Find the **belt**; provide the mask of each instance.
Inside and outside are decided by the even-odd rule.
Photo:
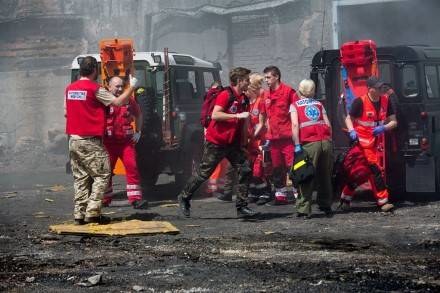
[[[71,138],[69,139],[74,140],[97,140],[102,141],[102,137],[100,136],[81,136],[73,135],[69,137]]]

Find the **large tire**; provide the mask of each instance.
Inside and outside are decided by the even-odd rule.
[[[202,144],[195,142],[191,142],[190,146],[183,152],[181,157],[182,159],[180,171],[175,174],[175,185],[178,190],[182,189],[188,180],[195,172],[199,165],[201,159],[202,153]]]
[[[144,190],[152,188],[156,183],[161,170],[160,162],[157,159],[163,142],[161,120],[156,109],[156,99],[151,88],[141,88],[136,89],[135,96],[138,104],[139,104],[143,117],[143,123],[142,134],[140,140],[136,146],[137,154],[138,167]]]

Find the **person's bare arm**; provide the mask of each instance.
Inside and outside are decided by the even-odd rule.
[[[137,132],[141,132],[143,127],[143,116],[141,112],[139,112],[137,116],[135,118],[135,131]]]
[[[248,117],[249,117],[249,112],[235,113],[228,113],[224,112],[224,108],[218,105],[215,105],[213,111],[211,115],[212,120],[219,121],[223,121],[236,118],[240,119],[244,119]]]
[[[129,100],[132,95],[133,91],[134,91],[134,87],[130,86],[129,85],[119,97],[115,97],[115,98],[116,99],[112,100],[112,104],[116,106],[120,106],[125,104],[128,103]]]
[[[397,127],[398,124],[397,119],[395,114],[394,114],[387,117],[387,122],[384,126],[386,131],[389,131]]]
[[[102,87],[100,87],[97,92],[96,95],[97,99],[106,106],[112,105],[119,106],[126,104],[127,104],[131,96],[134,89],[133,87],[128,87],[119,97],[115,97],[111,92]]]
[[[97,99],[106,106],[112,105],[119,106],[127,104],[138,82],[136,78],[131,75],[129,77],[129,85],[119,97],[115,97],[114,95],[104,88],[102,87],[99,88],[96,94]]]
[[[347,115],[345,119],[345,123],[348,131],[349,132],[352,130],[354,130],[354,128],[352,120],[350,115]]]
[[[325,113],[323,114],[325,125],[327,125],[330,131],[330,137],[332,134],[332,126],[329,119],[328,118],[327,113]]]
[[[292,136],[294,144],[296,145],[300,144],[299,137],[299,130],[298,115],[296,111],[291,111],[290,113],[292,125]]]
[[[254,134],[253,132],[254,137],[257,137],[260,133],[262,130],[264,126],[265,121],[265,117],[263,113],[262,115],[260,112],[259,117],[259,121],[255,128]]]

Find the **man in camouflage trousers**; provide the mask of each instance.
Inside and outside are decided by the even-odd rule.
[[[112,105],[118,106],[127,103],[137,82],[136,78],[130,77],[130,86],[118,98],[100,86],[96,81],[98,74],[98,64],[95,58],[87,56],[80,62],[80,79],[67,86],[65,93],[65,104],[66,132],[69,136],[69,151],[74,181],[75,196],[74,201],[74,218],[76,224],[95,223],[102,223],[101,210],[101,201],[110,178],[111,174],[109,158],[102,141],[105,127],[105,106]]]
[[[69,141],[69,149],[71,160],[71,166],[74,179],[74,187],[75,193],[74,200],[75,204],[74,209],[74,216],[75,220],[78,224],[82,223],[81,219],[86,219],[89,223],[91,218],[99,217],[101,208],[101,200],[110,180],[111,172],[108,154],[103,147],[102,139],[97,137],[88,139],[77,139],[71,138]]]
[[[236,204],[237,214],[237,218],[246,218],[255,217],[258,213],[247,207],[247,200],[249,181],[252,174],[245,152],[245,145],[247,142],[247,121],[249,117],[247,97],[244,94],[249,84],[249,76],[250,70],[242,67],[238,67],[230,70],[229,77],[231,86],[219,93],[215,100],[215,104],[211,115],[212,119],[206,131],[203,155],[199,166],[194,175],[189,179],[184,188],[178,196],[180,214],[186,217],[190,217],[191,198],[200,185],[209,178],[216,168],[219,163],[225,158],[229,160],[234,169],[238,172],[238,180]]]

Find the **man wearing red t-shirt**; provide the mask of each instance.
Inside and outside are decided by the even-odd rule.
[[[270,142],[270,148],[273,171],[272,177],[274,185],[276,189],[275,196],[275,204],[287,204],[287,191],[286,187],[287,171],[293,163],[294,155],[294,144],[292,136],[292,125],[291,116],[289,112],[290,107],[298,98],[295,91],[290,87],[281,81],[281,71],[275,66],[269,66],[264,69],[265,78],[268,88],[264,93],[264,102],[267,121],[267,130],[266,137]]]
[[[247,142],[247,121],[249,117],[248,106],[248,100],[244,94],[248,87],[250,70],[240,67],[230,70],[229,77],[231,86],[226,88],[217,96],[212,114],[212,119],[206,131],[203,155],[199,166],[195,174],[191,177],[178,197],[180,211],[184,217],[190,217],[190,201],[193,194],[200,186],[205,181],[209,178],[221,160],[225,158],[229,160],[234,169],[238,170],[238,183],[236,203],[237,215],[240,218],[254,217],[258,214],[247,207],[247,198],[249,183],[252,172],[249,163],[247,159],[245,150]]]

